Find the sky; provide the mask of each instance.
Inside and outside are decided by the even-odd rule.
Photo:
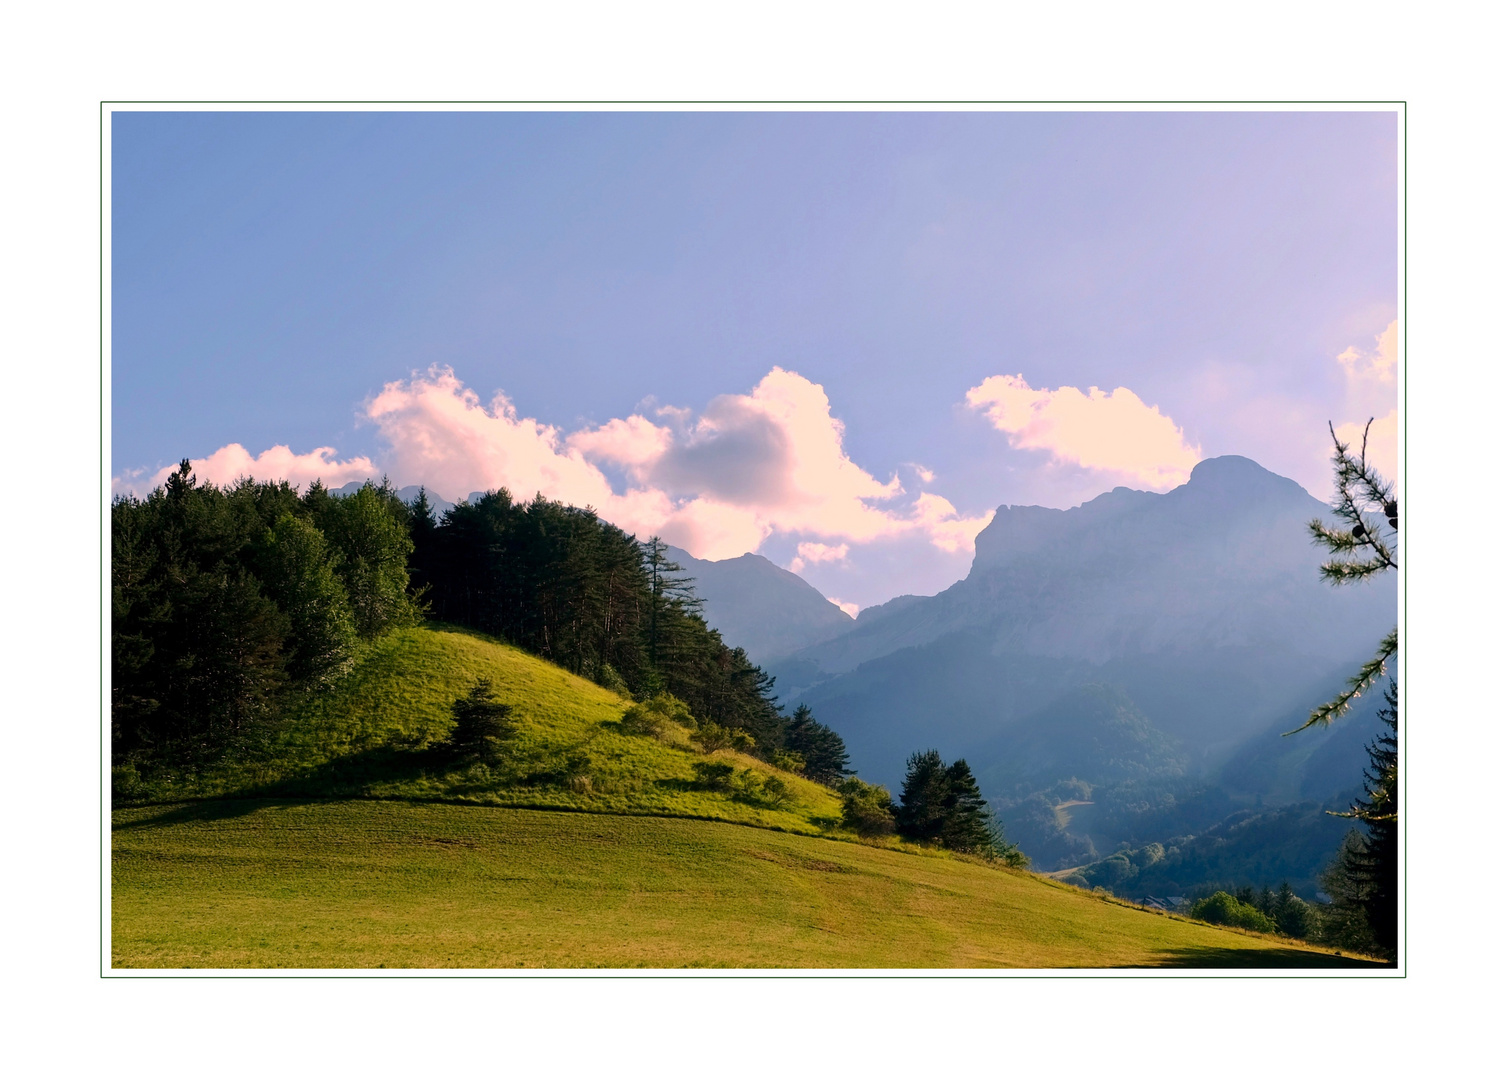
[[[1351,441],[1371,416],[1370,458],[1397,472],[1398,132],[1393,112],[957,113],[114,113],[111,124],[111,474],[116,492],[145,493],[185,456],[201,479],[226,484],[241,475],[335,486],[370,476],[426,486],[450,501],[492,487],[584,505],[642,538],[656,533],[703,559],[757,552],[797,572],[851,612],[903,593],[933,594],[968,573],[975,535],[1000,504],[1076,505],[1118,485],[1166,492],[1202,458],[1241,453],[1329,498],[1329,420]]]

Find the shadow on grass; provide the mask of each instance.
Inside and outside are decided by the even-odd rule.
[[[1203,946],[1190,946],[1163,950],[1161,958],[1141,967],[1209,968],[1230,969],[1345,968],[1371,970],[1385,970],[1395,966],[1385,962],[1294,948],[1264,949]]]
[[[299,805],[326,800],[364,797],[373,784],[416,780],[428,775],[443,776],[456,768],[459,762],[453,757],[432,749],[412,750],[384,746],[341,757],[268,784],[250,786],[225,795],[172,806],[161,814],[118,827],[130,829],[188,821],[205,821],[239,817],[267,805]]]

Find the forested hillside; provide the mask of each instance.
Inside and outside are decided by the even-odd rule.
[[[226,489],[198,483],[186,463],[146,500],[123,496],[112,506],[112,759],[139,777],[206,766],[228,756],[255,756],[274,740],[285,719],[336,683],[367,645],[387,632],[432,617],[497,636],[614,692],[646,699],[666,693],[686,704],[707,738],[831,782],[847,772],[847,750],[831,730],[807,716],[787,718],[778,707],[770,677],[705,625],[698,600],[658,539],[640,543],[591,512],[540,499],[518,504],[500,490],[455,507],[437,519],[423,492],[406,505],[384,483],[334,497],[316,482],[302,495],[286,483],[241,482]]]

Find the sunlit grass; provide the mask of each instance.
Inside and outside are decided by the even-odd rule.
[[[832,790],[731,750],[704,756],[684,738],[668,743],[651,737],[621,734],[617,722],[630,701],[530,654],[482,635],[441,625],[395,631],[368,646],[353,670],[331,691],[292,709],[269,746],[252,760],[229,759],[198,775],[167,776],[117,788],[133,803],[196,798],[262,795],[423,799],[477,804],[710,818],[811,833],[837,829],[842,805]],[[450,730],[450,705],[483,677],[491,679],[499,699],[512,705],[520,729],[495,764],[455,759],[440,748]],[[779,774],[790,795],[780,804],[697,788],[693,763],[711,757],[763,775]]]
[[[630,967],[909,967],[1334,966],[1359,962],[1267,937],[1246,935],[1124,906],[1020,872],[955,859],[703,821],[392,802],[222,802],[117,810],[113,838],[111,958],[115,967],[483,968]]]

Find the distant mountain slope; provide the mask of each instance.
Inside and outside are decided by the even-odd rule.
[[[781,568],[761,556],[750,553],[731,559],[715,561],[697,559],[682,549],[670,547],[667,554],[694,580],[696,593],[705,600],[703,613],[709,625],[718,630],[727,644],[742,647],[756,663],[764,663],[848,631],[856,622],[799,576]]]
[[[845,635],[801,650],[795,657],[836,675],[902,648],[926,644],[954,631],[988,632],[997,651],[1106,663],[1112,659],[1194,648],[1284,648],[1336,662],[1372,648],[1394,619],[1394,583],[1335,590],[1319,581],[1319,557],[1304,527],[1311,518],[1328,516],[1328,508],[1295,483],[1235,456],[1209,459],[1196,466],[1187,484],[1161,495],[1118,488],[1069,511],[1029,506],[1002,506],[976,540],[976,556],[969,576],[937,596],[886,606]]]
[[[967,756],[986,796],[1005,809],[1074,779],[1098,790],[1067,828],[1095,835],[1096,846],[1200,831],[1242,805],[1335,797],[1361,781],[1362,747],[1377,725],[1364,721],[1285,740],[1279,734],[1301,723],[1309,708],[1334,692],[1397,620],[1395,581],[1339,589],[1322,583],[1305,523],[1330,511],[1301,488],[1242,457],[1202,461],[1187,484],[1163,495],[1118,488],[1073,510],[1003,506],[978,539],[970,576],[942,593],[866,611],[850,633],[808,647],[770,666],[785,697],[807,704],[846,740],[854,766],[869,778],[896,786],[909,752],[934,745],[947,757]],[[1023,850],[1046,863],[1050,853],[1023,836]],[[1156,814],[1132,812],[1141,803],[1169,808]],[[1108,713],[1103,690],[1118,702]]]

